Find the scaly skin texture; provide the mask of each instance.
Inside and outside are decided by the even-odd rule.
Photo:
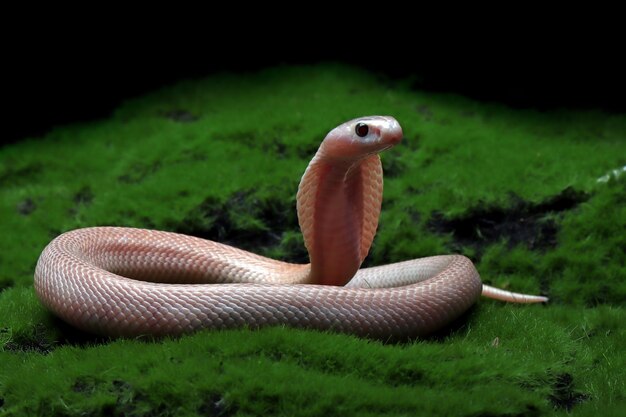
[[[329,132],[302,178],[297,197],[298,218],[312,263],[300,265],[277,261],[219,243],[173,233],[141,229],[110,227],[85,228],[64,233],[49,244],[40,256],[35,273],[35,289],[43,304],[65,321],[85,331],[112,336],[173,335],[204,329],[220,329],[247,326],[252,328],[283,324],[296,327],[333,330],[377,338],[401,338],[425,335],[445,326],[469,308],[481,294],[512,302],[544,302],[547,298],[513,293],[482,285],[478,273],[469,259],[458,255],[437,256],[358,270],[370,247],[377,227],[382,198],[382,169],[378,153],[398,143],[402,137],[401,127],[393,117],[373,116],[350,120]]]

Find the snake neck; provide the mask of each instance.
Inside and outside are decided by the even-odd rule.
[[[325,158],[321,148],[307,168],[302,178],[297,196],[298,218],[311,263],[309,282],[327,285],[343,285],[349,281],[358,270],[370,247],[376,230],[382,197],[382,168],[378,155],[372,155],[356,160],[340,160]]]

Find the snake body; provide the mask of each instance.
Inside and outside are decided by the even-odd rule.
[[[293,264],[270,259],[220,243],[175,233],[122,227],[96,227],[73,230],[58,236],[44,249],[37,263],[34,282],[36,293],[44,305],[65,321],[82,330],[110,336],[173,335],[204,329],[223,329],[247,326],[251,328],[276,325],[339,331],[373,338],[399,338],[425,335],[441,328],[466,311],[482,295],[517,302],[544,302],[546,297],[517,294],[482,285],[478,272],[468,258],[456,254],[423,258],[377,267],[358,269],[370,248],[377,227],[382,198],[382,169],[378,153],[400,142],[403,130],[393,117],[372,116],[351,120],[330,131],[302,177],[297,196],[298,217],[311,264]]]

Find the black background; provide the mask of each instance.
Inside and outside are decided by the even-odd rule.
[[[533,108],[541,111],[564,108],[624,112],[625,66],[621,61],[620,42],[615,46],[601,38],[582,44],[580,38],[559,37],[548,41],[544,39],[490,42],[458,35],[450,41],[433,44],[423,34],[412,37],[406,34],[379,42],[355,39],[339,44],[331,40],[295,41],[290,45],[288,33],[270,37],[246,37],[238,43],[226,42],[213,32],[204,35],[198,32],[185,36],[153,35],[91,39],[72,32],[63,36],[40,35],[33,40],[9,46],[4,51],[1,81],[3,116],[2,142],[16,142],[25,137],[40,136],[56,125],[105,117],[122,101],[179,80],[204,76],[223,71],[245,74],[268,66],[325,62],[341,62],[366,68],[391,78],[412,79],[414,88],[462,94],[479,100],[499,102],[515,108]]]

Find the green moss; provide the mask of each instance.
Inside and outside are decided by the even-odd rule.
[[[179,84],[124,104],[107,120],[57,128],[43,138],[0,148],[0,415],[469,415],[617,415],[626,407],[624,305],[626,298],[626,196],[624,176],[599,184],[595,179],[626,163],[626,117],[595,112],[535,112],[479,103],[455,96],[417,92],[350,67],[326,66],[273,69],[245,77],[225,75]],[[199,333],[174,340],[110,340],[88,337],[54,319],[37,301],[31,283],[38,254],[53,237],[65,230],[92,225],[125,225],[194,233],[244,247],[272,257],[302,262],[305,258],[295,216],[295,192],[300,176],[327,130],[350,118],[376,113],[394,115],[404,127],[406,141],[382,156],[387,178],[379,233],[366,263],[372,265],[454,251],[473,257],[485,282],[513,290],[546,293],[552,300],[547,306],[510,306],[485,299],[449,328],[432,337],[403,344],[388,344],[341,335],[280,328]],[[507,229],[507,233],[489,235],[481,216],[499,209],[514,223],[524,221],[520,207],[533,207],[532,220],[555,234],[536,246],[532,227]],[[471,240],[437,227],[437,221],[464,222],[476,222]],[[545,203],[571,189],[586,197],[561,210]]]

